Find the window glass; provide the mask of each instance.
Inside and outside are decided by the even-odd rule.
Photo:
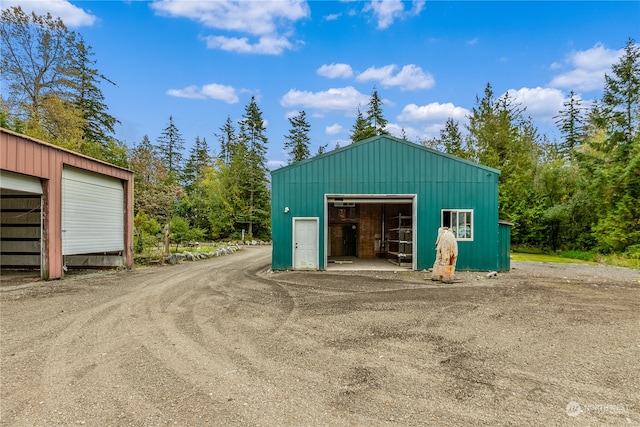
[[[442,210],[442,227],[446,227],[450,228],[458,240],[473,240],[473,210]]]

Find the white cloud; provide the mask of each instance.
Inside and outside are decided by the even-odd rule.
[[[525,116],[530,116],[537,121],[553,122],[552,118],[558,114],[563,107],[563,103],[565,99],[563,92],[557,89],[536,87],[537,88],[522,88],[518,90],[512,89],[506,91],[510,98],[522,106],[526,107]]]
[[[249,42],[247,37],[239,38],[220,36],[210,36],[205,38],[207,43],[207,47],[211,49],[218,49],[248,54],[271,54],[275,55],[280,54],[287,49],[292,49],[292,44],[285,37],[270,37],[268,36],[260,37],[258,42],[253,44]]]
[[[0,8],[3,10],[16,6],[20,6],[25,13],[29,14],[33,12],[38,15],[45,15],[49,13],[54,17],[60,17],[66,26],[73,27],[92,26],[98,19],[93,15],[65,0],[49,0],[45,1],[25,0],[2,0]]]
[[[335,124],[328,126],[325,127],[325,134],[330,135],[334,135],[338,134],[342,132],[344,128],[339,124],[335,123]]]
[[[397,118],[400,122],[431,122],[442,123],[451,118],[457,121],[466,121],[470,111],[462,107],[458,107],[451,103],[446,103],[442,104],[435,102],[427,105],[421,106],[412,103],[405,106],[400,114]]]
[[[329,78],[348,78],[353,75],[353,71],[350,65],[341,63],[333,63],[329,65],[324,64],[317,70],[317,74]]]
[[[603,45],[599,43],[592,48],[585,51],[579,51],[570,53],[565,60],[565,64],[572,69],[554,77],[548,85],[552,87],[579,91],[589,91],[602,89],[604,86],[604,75],[611,72],[611,66],[618,61],[623,53],[623,49],[618,50],[608,49]],[[551,69],[561,69],[560,64],[555,62],[551,65]]]
[[[284,161],[280,160],[269,160],[268,162],[267,160],[267,165],[268,169],[273,170],[286,166],[288,164]]]
[[[415,0],[412,2],[413,6],[410,10],[405,11],[405,6],[406,2],[402,0],[374,0],[368,3],[367,3],[363,10],[365,12],[371,11],[378,21],[377,25],[378,29],[385,29],[392,25],[395,20],[399,18],[403,18],[407,16],[418,15],[424,7],[425,1],[423,0]]]
[[[212,83],[212,84],[208,84],[201,87],[194,85],[189,86],[183,89],[171,89],[167,91],[168,95],[176,97],[194,99],[214,99],[223,101],[229,104],[237,103],[239,100],[234,87]]]
[[[191,19],[213,29],[250,35],[258,38],[258,42],[254,44],[250,43],[247,37],[217,35],[206,37],[208,47],[245,53],[268,54],[280,54],[286,49],[290,49],[295,45],[289,40],[291,25],[297,21],[311,16],[307,2],[303,0],[257,1],[227,0],[218,0],[214,1],[204,0],[194,1],[172,0],[156,0],[150,6],[161,15]]]
[[[373,81],[377,81],[385,87],[397,86],[402,90],[411,90],[430,89],[435,85],[435,81],[432,75],[424,72],[422,68],[413,64],[405,65],[398,73],[394,75],[397,65],[391,64],[379,68],[371,67],[357,76],[356,80],[360,82]]]
[[[334,14],[330,14],[325,16],[324,19],[327,21],[331,21],[339,19],[341,17],[341,13],[336,13]]]
[[[301,91],[292,89],[282,97],[280,102],[282,106],[289,107],[315,108],[326,111],[332,110],[349,111],[355,111],[359,105],[366,105],[369,100],[368,96],[360,92],[351,86],[341,88],[332,88],[326,91],[319,92]]]

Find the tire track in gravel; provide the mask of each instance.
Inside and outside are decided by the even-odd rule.
[[[118,402],[110,402],[110,411],[125,410],[124,416],[140,420],[159,418],[158,399],[166,390],[153,391],[151,387],[142,388],[126,374],[132,366],[153,366],[151,382],[158,382],[157,386],[174,387],[181,382],[183,389],[196,388],[202,398],[226,399],[225,395],[218,395],[211,390],[218,390],[230,372],[237,372],[239,359],[249,366],[252,362],[236,348],[230,348],[224,330],[216,330],[213,320],[221,303],[234,296],[229,290],[234,286],[248,287],[249,291],[256,287],[240,273],[240,269],[265,267],[271,251],[252,248],[224,258],[167,269],[146,279],[130,292],[105,303],[77,314],[69,325],[57,334],[47,352],[41,389],[51,423],[70,417],[81,420],[83,416],[79,403],[96,405],[102,393],[99,388],[117,387]],[[292,304],[284,298],[284,303],[254,326],[257,334],[278,328],[290,315]],[[72,386],[81,382],[94,382],[94,387],[84,386],[82,395]],[[253,351],[244,340],[242,347],[250,357]],[[169,378],[172,384],[163,384],[163,378]],[[109,413],[102,419],[113,419],[113,413]]]

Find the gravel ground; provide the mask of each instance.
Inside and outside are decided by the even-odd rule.
[[[249,247],[230,256],[171,266],[142,268],[129,272],[103,272],[70,276],[61,281],[14,284],[3,281],[0,287],[0,426],[114,426],[353,426],[568,425],[640,425],[640,271],[602,266],[512,263],[513,270],[490,279],[483,273],[459,272],[454,285],[437,284],[422,272],[269,272],[270,247]]]

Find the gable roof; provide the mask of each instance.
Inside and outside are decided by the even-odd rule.
[[[403,144],[411,149],[415,149],[419,156],[424,154],[439,156],[453,160],[477,168],[483,169],[489,172],[500,174],[499,170],[477,163],[464,159],[436,150],[411,142],[407,140],[387,135],[378,135],[331,151],[297,162],[293,163],[271,171],[272,175],[298,167],[302,167],[307,164],[318,160],[340,155],[344,152],[360,148],[366,145],[380,143],[384,140],[395,143]]]

